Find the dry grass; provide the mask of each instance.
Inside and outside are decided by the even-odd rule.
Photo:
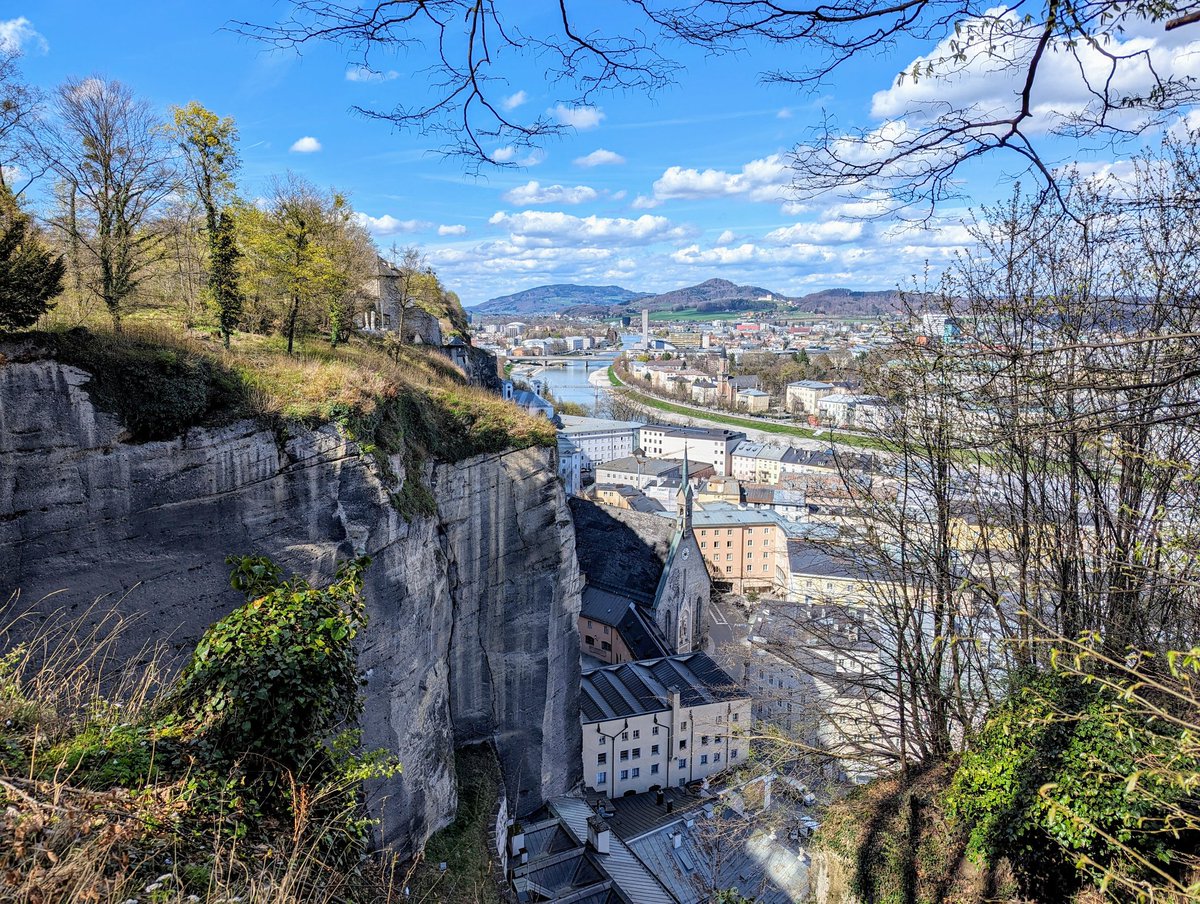
[[[344,799],[343,788],[314,788],[292,796],[300,802],[287,823],[240,812],[227,787],[202,774],[201,769],[151,772],[149,779],[93,787],[80,761],[73,764],[67,752],[94,739],[117,737],[151,717],[165,677],[157,647],[147,647],[144,656],[119,660],[111,654],[119,637],[136,630],[136,624],[97,604],[92,611],[70,619],[55,618],[31,628],[20,615],[10,618],[0,637],[27,636],[25,644],[0,646],[0,897],[7,904],[190,904],[240,901],[244,904],[381,904],[400,900],[401,878],[392,859],[369,859],[351,867],[330,859],[325,841],[345,821],[361,818],[361,812],[331,812],[320,805],[324,796]]]

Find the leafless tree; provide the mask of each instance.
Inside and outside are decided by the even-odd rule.
[[[544,116],[525,121],[504,104],[512,58],[540,54],[551,60],[547,75],[565,104],[587,103],[610,89],[653,91],[673,81],[683,66],[662,48],[689,44],[709,54],[740,53],[764,45],[795,46],[796,70],[766,72],[766,80],[817,90],[854,58],[884,54],[915,41],[937,45],[898,76],[898,82],[952,83],[971,72],[985,74],[993,98],[959,103],[941,91],[891,112],[882,127],[849,132],[826,120],[796,148],[797,190],[802,194],[846,189],[904,203],[934,203],[961,190],[954,177],[960,166],[988,152],[1007,151],[1051,186],[1058,182],[1040,136],[1047,132],[1108,142],[1133,137],[1164,124],[1198,99],[1196,80],[1173,71],[1169,60],[1141,41],[1123,41],[1129,32],[1163,33],[1200,22],[1200,2],[1185,0],[853,0],[790,4],[769,0],[629,0],[627,17],[615,18],[595,5],[559,0],[554,17],[526,5],[466,0],[403,0],[364,4],[331,0],[292,0],[290,16],[275,24],[237,22],[236,30],[293,50],[322,40],[346,46],[370,78],[372,61],[399,51],[424,50],[431,93],[426,101],[363,114],[445,137],[444,151],[467,156],[472,166],[514,163],[518,149],[534,147],[563,127]],[[1078,73],[1082,95],[1054,117],[1038,107],[1048,84],[1063,77],[1051,65],[1063,61]]]
[[[32,172],[27,169],[35,159],[31,152],[36,143],[41,99],[40,93],[22,80],[18,64],[20,53],[16,48],[0,47],[0,187],[8,187],[18,197],[40,172]],[[19,172],[15,167],[19,162],[25,165]]]
[[[66,186],[72,201],[73,217],[54,219],[54,225],[82,247],[95,261],[94,289],[109,311],[115,331],[120,331],[125,306],[165,247],[164,234],[155,221],[162,204],[177,186],[177,179],[158,119],[147,102],[138,99],[128,87],[118,82],[91,77],[69,80],[56,90],[53,107],[56,117],[43,142],[44,159]]]

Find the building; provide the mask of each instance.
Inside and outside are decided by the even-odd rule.
[[[604,505],[651,514],[666,511],[665,507],[659,500],[647,496],[642,490],[624,484],[597,484],[593,489],[594,500]]]
[[[752,510],[715,503],[694,511],[693,528],[699,547],[713,581],[728,586],[737,594],[752,591],[771,592],[782,573],[777,575],[781,562],[785,562],[787,533],[780,518],[769,510]]]
[[[559,431],[557,435],[558,467],[558,473],[563,482],[565,492],[569,495],[574,496],[580,495],[582,487],[581,473],[582,467],[582,454],[569,437]]]
[[[806,380],[789,383],[786,388],[785,406],[789,412],[814,415],[818,413],[818,403],[824,396],[833,394],[836,390],[833,384],[819,381]]]
[[[640,428],[639,441],[645,454],[653,458],[680,458],[686,453],[691,461],[709,463],[718,476],[732,476],[731,456],[738,444],[746,439],[746,433],[727,429],[663,425],[648,425]]]
[[[756,388],[738,390],[736,396],[737,407],[752,413],[766,412],[769,408],[770,398],[769,394]]]
[[[585,471],[592,471],[597,463],[607,462],[631,456],[638,447],[638,434],[641,427],[640,423],[596,418],[561,415],[562,427],[560,432],[568,436],[582,453],[582,466]]]
[[[643,491],[653,483],[665,481],[682,481],[686,464],[688,480],[709,477],[715,469],[709,464],[697,461],[688,463],[685,459],[661,458],[647,458],[630,456],[594,466],[597,484],[623,484]]]
[[[583,724],[583,768],[585,784],[611,798],[699,781],[744,762],[750,745],[743,733],[750,731],[751,696],[706,654],[698,652],[645,661],[625,663],[584,672],[581,679],[581,720]]]
[[[769,484],[775,484],[779,482],[785,458],[795,458],[795,450],[788,446],[747,441],[743,441],[734,449],[731,459],[732,476],[740,480]]]
[[[822,398],[818,403],[818,415],[821,420],[836,427],[853,427],[863,429],[878,429],[883,426],[887,418],[887,409],[883,400],[873,396],[848,393],[833,393]]]
[[[527,390],[513,390],[511,399],[517,406],[534,416],[544,417],[549,420],[554,420],[556,412],[552,404],[533,391]]]
[[[712,405],[716,403],[717,391],[717,387],[715,383],[708,379],[699,379],[692,384],[691,389],[691,398],[694,403],[701,405]]]

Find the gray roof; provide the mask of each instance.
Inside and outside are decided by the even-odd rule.
[[[603,667],[583,674],[581,682],[581,709],[584,723],[589,723],[669,710],[671,692],[679,692],[682,706],[688,707],[739,699],[748,699],[750,695],[706,654],[698,652]]]
[[[839,555],[802,540],[788,540],[789,569],[791,573],[854,580],[869,580],[871,575],[861,562],[848,555]]]
[[[645,458],[639,463],[632,455],[613,461],[597,464],[597,469],[644,477],[658,477],[667,476],[673,473],[677,475],[682,471],[683,461],[674,459],[659,459]],[[710,466],[689,462],[689,471],[697,471]]]
[[[834,388],[833,384],[820,381],[808,380],[802,380],[786,384],[790,387],[794,387],[804,389],[830,389]]]
[[[660,432],[667,436],[690,439],[708,440],[717,442],[735,439],[745,439],[746,433],[719,428],[692,427],[671,425],[648,425],[642,430]]]
[[[671,904],[673,898],[618,837],[612,837],[610,844],[610,854],[595,857],[606,874],[610,876],[616,886],[635,904]],[[564,824],[579,843],[583,844],[587,837],[587,822],[594,814],[590,806],[580,798],[554,798],[549,804],[550,809]]]
[[[602,432],[619,432],[636,430],[642,427],[642,423],[569,415],[561,415],[563,425],[562,432],[570,434],[584,434]]]

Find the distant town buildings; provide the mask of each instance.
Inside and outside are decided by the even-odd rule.
[[[708,428],[667,425],[646,425],[640,431],[640,444],[647,455],[656,458],[682,458],[685,452],[691,461],[710,464],[717,475],[726,476],[731,475],[731,459],[733,451],[739,443],[746,439],[746,433],[719,428]]]

